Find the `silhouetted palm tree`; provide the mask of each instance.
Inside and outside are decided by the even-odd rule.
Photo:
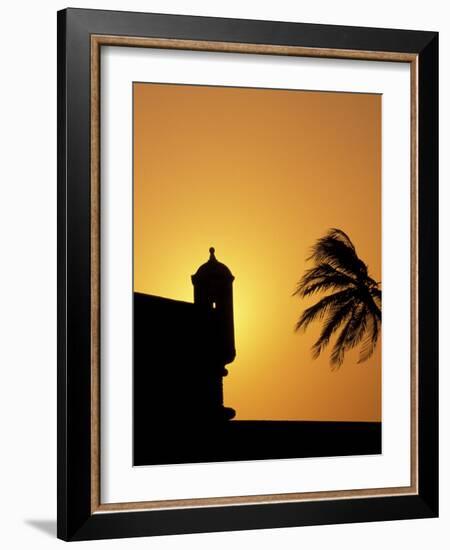
[[[346,351],[361,344],[359,363],[365,361],[372,355],[378,339],[381,326],[381,305],[382,293],[378,283],[369,276],[367,265],[358,258],[355,248],[349,237],[340,229],[330,229],[327,234],[316,242],[308,259],[314,261],[316,265],[307,270],[299,282],[293,295],[305,297],[324,291],[334,291],[303,312],[296,325],[296,330],[306,329],[313,320],[323,320],[323,326],[320,336],[312,347],[313,357],[317,358],[328,344],[332,335],[340,329],[331,353],[331,363],[335,368],[342,365]]]

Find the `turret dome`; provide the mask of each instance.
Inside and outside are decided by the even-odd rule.
[[[192,277],[192,280],[194,284],[198,282],[210,280],[211,281],[227,281],[231,282],[235,279],[229,268],[224,264],[218,261],[215,256],[215,251],[214,247],[209,248],[210,255],[209,260],[200,266],[197,271]]]

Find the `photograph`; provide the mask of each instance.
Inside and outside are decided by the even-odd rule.
[[[362,455],[382,454],[382,107],[382,94],[140,82],[134,81],[133,92],[133,465],[168,464]]]

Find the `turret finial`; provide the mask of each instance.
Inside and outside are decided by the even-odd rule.
[[[215,249],[214,247],[210,247],[209,249],[210,255],[210,260],[216,259],[215,256]]]

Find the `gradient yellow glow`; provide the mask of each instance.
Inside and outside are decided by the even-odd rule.
[[[375,279],[381,281],[381,95],[134,83],[134,290],[191,302],[194,294],[190,277],[208,257],[209,246],[215,246],[217,258],[226,264],[235,275],[234,296],[237,356],[225,381],[225,404],[236,409],[238,419],[336,420],[381,421],[381,341],[374,356],[364,364],[357,364],[357,352],[348,354],[341,369],[334,371],[329,366],[329,349],[315,362],[309,351],[321,328],[318,322],[305,333],[294,333],[295,322],[303,309],[312,303],[292,296],[296,283],[308,266],[305,260],[312,244],[332,226],[346,231]]]

